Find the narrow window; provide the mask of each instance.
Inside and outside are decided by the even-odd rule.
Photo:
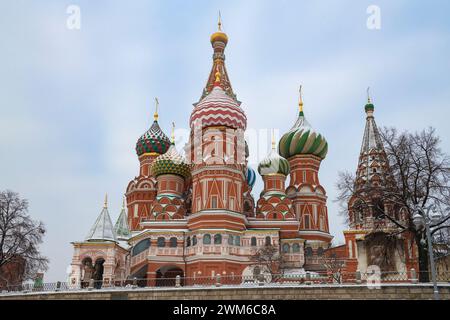
[[[230,210],[233,211],[235,210],[235,205],[234,198],[230,198],[230,203],[229,201],[230,205]]]
[[[160,247],[165,247],[165,238],[163,237],[159,237],[157,240],[157,246]]]
[[[203,244],[211,244],[211,235],[209,234],[205,234],[203,237]]]
[[[214,234],[214,244],[222,244],[222,236],[220,234],[216,234],[215,236]]]
[[[217,198],[216,196],[212,196],[211,201],[211,208],[215,209],[216,207],[217,209]]]
[[[310,217],[309,215],[305,215],[304,220],[304,228],[306,229],[310,229]]]

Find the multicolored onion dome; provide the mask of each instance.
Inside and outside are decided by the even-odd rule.
[[[247,184],[251,187],[249,188],[253,188],[254,185],[256,180],[256,174],[254,170],[250,167],[247,167],[246,174],[246,178]]]
[[[232,128],[246,130],[247,119],[245,113],[240,107],[240,103],[225,93],[225,92],[220,85],[215,85],[211,92],[196,104],[190,118],[190,124],[191,128],[198,123],[203,128],[210,126],[224,126]]]
[[[307,154],[311,154],[319,157],[323,160],[325,158],[328,150],[328,144],[325,138],[319,133],[315,131],[304,117],[303,111],[300,111],[297,121],[289,131],[283,135],[279,142],[279,151],[280,155],[286,158],[289,158],[296,155]]]
[[[170,141],[168,137],[164,133],[161,129],[156,119],[152,125],[149,130],[142,135],[138,140],[136,144],[136,152],[138,156],[147,153],[154,153],[163,154],[168,151],[170,145]]]
[[[271,152],[259,163],[258,170],[261,176],[268,175],[277,174],[281,174],[285,176],[289,174],[290,170],[290,166],[288,160],[281,156],[276,152],[275,148],[272,148]]]
[[[177,151],[174,144],[171,144],[169,150],[165,153],[157,157],[152,164],[151,171],[156,177],[160,175],[167,174],[172,174],[181,176],[184,178],[190,177],[190,166],[186,162],[183,156],[180,155]]]

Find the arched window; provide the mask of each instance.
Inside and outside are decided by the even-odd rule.
[[[377,219],[382,219],[384,216],[385,211],[383,199],[374,199],[373,202],[373,216]]]
[[[192,238],[192,245],[195,246],[197,245],[197,238],[195,234]]]
[[[233,235],[230,234],[228,237],[228,243],[229,245],[233,245],[234,243],[234,239]]]
[[[133,247],[132,252],[132,256],[134,256],[144,251],[149,248],[151,243],[150,239],[145,239],[139,242]]]
[[[324,249],[321,247],[319,247],[317,251],[317,255],[320,256],[322,256],[324,252]]]
[[[186,239],[186,247],[189,247],[191,244],[191,238],[188,236]]]
[[[283,244],[282,248],[282,252],[284,253],[288,253],[290,252],[290,248],[289,244],[285,243],[286,244]]]
[[[214,237],[214,244],[222,244],[222,238],[221,234],[215,234]]]
[[[300,251],[300,245],[298,243],[294,243],[293,246],[293,252],[295,253],[299,253]]]
[[[211,244],[211,235],[209,234],[205,234],[203,237],[203,244]]]
[[[235,236],[234,240],[234,244],[237,246],[240,246],[241,244],[241,240],[240,236]]]
[[[171,239],[170,237],[170,247],[175,248],[173,247],[177,247],[177,239],[176,237],[172,237]]]
[[[157,240],[157,246],[160,247],[165,247],[165,238],[163,237],[159,237]]]
[[[256,237],[252,237],[251,240],[251,246],[256,246],[257,244],[257,242]]]
[[[265,239],[265,244],[266,246],[270,246],[271,244],[271,240],[270,236],[267,236]]]
[[[305,254],[307,257],[311,257],[313,255],[313,251],[311,247],[307,247],[306,249],[305,247]]]

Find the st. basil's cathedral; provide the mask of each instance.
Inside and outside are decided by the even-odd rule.
[[[173,133],[171,138],[159,127],[157,108],[152,125],[136,142],[136,151],[140,165],[139,175],[131,180],[126,188],[124,205],[115,224],[111,221],[106,198],[104,206],[84,241],[73,242],[74,251],[69,279],[73,285],[91,280],[100,280],[106,285],[116,280],[137,279],[146,285],[158,285],[158,279],[172,279],[179,275],[187,282],[202,278],[219,276],[238,279],[261,272],[253,257],[260,248],[270,245],[279,250],[283,257],[284,274],[300,274],[324,271],[320,256],[331,247],[332,236],[329,231],[326,189],[319,182],[319,168],[327,154],[328,144],[325,138],[307,122],[303,109],[303,102],[300,94],[298,115],[291,129],[282,136],[277,145],[273,137],[271,151],[259,164],[257,170],[265,185],[256,202],[251,192],[258,175],[247,163],[249,149],[244,137],[247,124],[247,117],[233,90],[225,65],[225,49],[229,37],[220,29],[210,36],[213,52],[213,66],[199,101],[195,103],[190,118],[190,138],[184,149],[185,157],[176,149]],[[368,116],[358,172],[359,179],[375,180],[380,184],[380,175],[388,166],[373,116],[373,105],[367,104],[366,111]],[[339,256],[348,261],[349,271],[367,267],[366,255],[359,259],[356,242],[367,233],[362,215],[357,220],[351,216],[350,230],[344,232],[346,244],[335,248]],[[406,269],[416,263],[416,253],[408,239],[404,239],[406,257],[399,257],[398,268]]]

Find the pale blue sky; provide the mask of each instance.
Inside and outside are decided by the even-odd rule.
[[[168,134],[173,120],[180,129],[187,129],[192,105],[200,96],[211,66],[210,34],[215,31],[218,9],[222,12],[223,26],[229,37],[226,62],[233,87],[248,117],[248,127],[254,130],[267,130],[267,138],[249,146],[253,169],[269,147],[269,130],[276,127],[282,133],[291,128],[297,114],[297,92],[300,82],[304,87],[305,113],[308,121],[329,140],[329,152],[320,171],[321,184],[327,189],[331,232],[335,235],[337,244],[342,240],[342,218],[338,216],[338,206],[332,201],[336,195],[335,184],[339,170],[355,171],[365,122],[364,107],[367,86],[371,86],[377,123],[415,131],[433,125],[442,138],[442,148],[449,153],[450,49],[450,3],[446,1],[207,1],[114,1],[71,0],[37,1],[1,0],[0,5],[0,189],[13,189],[29,200],[31,216],[44,221],[48,230],[42,250],[51,259],[51,267],[45,277],[46,282],[65,279],[65,271],[71,260],[72,250],[70,242],[83,239],[100,211],[105,191],[109,193],[111,217],[116,220],[128,181],[138,173],[138,161],[134,151],[135,141],[151,124],[154,96],[160,97],[160,124]],[[366,28],[367,7],[373,4],[381,8],[381,30],[370,30]],[[66,29],[67,8],[71,3],[81,8],[81,30]],[[259,176],[253,195],[258,197],[262,184]]]

